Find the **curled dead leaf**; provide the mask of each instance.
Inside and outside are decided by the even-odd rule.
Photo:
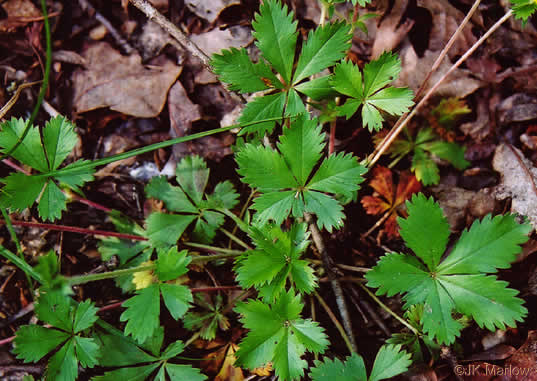
[[[77,112],[84,112],[103,107],[109,107],[113,110],[130,115],[143,118],[155,117],[163,110],[168,91],[181,72],[181,67],[177,66],[169,60],[165,60],[163,66],[147,68],[143,66],[141,58],[136,52],[128,56],[123,56],[106,42],[100,42],[90,46],[85,52],[83,56],[87,63],[86,69],[77,69],[73,75],[74,98],[73,102]]]

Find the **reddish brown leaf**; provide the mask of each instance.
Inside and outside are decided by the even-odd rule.
[[[369,185],[380,195],[384,197],[390,204],[393,200],[394,190],[392,173],[390,169],[381,166],[377,166],[373,171],[373,179],[371,180]]]
[[[405,215],[404,211],[399,208],[412,194],[418,192],[421,187],[415,176],[407,172],[401,173],[396,190],[393,181],[393,176],[391,170],[385,167],[379,166],[373,170],[373,177],[369,184],[375,191],[372,196],[365,196],[360,200],[367,214],[374,215],[380,215],[386,212],[389,213],[384,224],[384,232],[391,238],[399,237],[397,220],[396,219],[398,215]]]

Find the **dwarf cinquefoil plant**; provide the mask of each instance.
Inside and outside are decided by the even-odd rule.
[[[407,205],[409,215],[407,219],[399,219],[400,235],[414,254],[391,253],[382,257],[374,268],[366,274],[369,287],[378,288],[378,295],[386,294],[390,296],[401,293],[405,302],[405,309],[417,304],[423,304],[425,312],[420,319],[425,333],[442,343],[451,344],[460,333],[463,325],[453,317],[454,311],[469,316],[480,326],[491,330],[512,326],[528,314],[522,299],[516,297],[518,291],[506,287],[507,283],[490,274],[509,267],[521,250],[520,245],[526,242],[531,228],[529,224],[518,224],[513,215],[487,216],[481,221],[475,221],[469,229],[464,231],[459,239],[449,253],[445,255],[450,234],[449,225],[438,204],[432,198],[428,199],[423,194],[415,195]]]

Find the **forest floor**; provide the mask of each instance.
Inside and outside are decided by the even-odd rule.
[[[362,185],[357,202],[345,206],[346,224],[339,230],[322,234],[333,262],[342,266],[339,273],[350,309],[359,350],[369,365],[387,337],[403,328],[354,283],[343,281],[358,274],[353,269],[372,266],[386,251],[406,251],[392,217],[384,221],[362,200],[366,195],[392,202],[397,187],[397,198],[403,201],[419,189],[439,202],[455,236],[488,213],[501,214],[509,211],[526,215],[537,224],[537,21],[534,17],[524,28],[518,20],[508,20],[440,87],[410,124],[409,131],[430,127],[446,140],[464,147],[468,168],[460,171],[445,161],[435,159],[439,177],[421,185],[411,173],[412,156],[406,156],[396,163],[387,155],[383,156]],[[195,56],[126,0],[47,0],[51,26],[53,58],[48,91],[34,124],[41,126],[58,113],[73,121],[80,139],[68,160],[102,158],[168,139],[234,124],[243,105]],[[35,207],[10,215],[11,220],[27,223],[14,226],[28,264],[35,265],[38,258],[53,249],[61,255],[61,273],[66,276],[101,272],[113,263],[101,261],[98,236],[62,230],[66,226],[105,231],[115,231],[107,212],[115,209],[142,225],[149,212],[163,207],[145,195],[144,188],[152,176],[173,173],[176,163],[188,155],[200,155],[211,169],[209,189],[222,180],[232,181],[244,202],[251,191],[238,177],[232,149],[237,134],[231,131],[119,161],[100,168],[92,181],[82,188],[85,199],[76,196],[54,226],[43,226]],[[402,68],[395,85],[418,89],[438,55],[473,4],[471,0],[376,0],[359,12],[377,15],[363,20],[368,33],[356,28],[348,58],[361,67],[384,51],[394,51],[400,56]],[[430,358],[404,376],[411,380],[453,379],[453,356],[462,364],[537,367],[537,240],[532,236],[511,268],[500,272],[498,276],[520,292],[529,313],[523,324],[492,333],[471,323],[448,355],[438,359]],[[153,5],[184,32],[207,56],[231,47],[246,47],[256,54],[251,23],[260,5],[254,0],[150,0]],[[44,25],[38,0],[0,0],[0,107],[7,104],[20,84],[42,80],[45,55]],[[0,257],[0,380],[20,380],[26,373],[41,377],[46,363],[25,364],[14,357],[11,340],[19,326],[35,321],[32,291],[22,270]],[[273,374],[259,375],[235,369],[221,373],[223,355],[230,344],[238,344],[245,331],[233,311],[229,313],[230,330],[218,332],[214,340],[196,340],[183,355],[193,358],[221,355],[220,361],[192,362],[213,380],[219,373],[222,380],[270,379]],[[508,0],[484,0],[430,82],[441,76],[509,8]],[[210,299],[220,295],[228,302],[241,294],[228,261],[195,268],[188,285]],[[121,302],[128,297],[110,280],[75,287],[74,299],[91,299],[101,310],[100,317],[120,329]],[[338,117],[334,151],[351,152],[361,160],[369,155],[384,133],[370,135],[356,116],[348,120]],[[322,10],[316,0],[286,0],[296,16],[301,37],[318,25]],[[39,92],[40,82],[22,89],[16,101],[0,119],[30,116]],[[332,340],[329,353],[342,358],[348,353],[330,319],[319,306],[316,317]],[[169,316],[163,316],[162,323],[175,339],[188,339],[192,334]],[[320,275],[319,293],[336,314],[338,310],[326,275]],[[0,227],[0,243],[16,252],[7,228]],[[352,12],[352,4],[337,5],[334,20]],[[385,298],[389,308],[401,313],[401,298]],[[506,379],[523,380],[514,376],[480,375],[480,380]],[[214,245],[231,246],[229,238],[219,233]],[[0,165],[0,174],[3,178],[15,170],[9,165]],[[85,370],[79,379],[89,379],[99,371]],[[393,210],[393,216],[404,215],[404,203]],[[396,118],[388,118],[385,131],[394,125]],[[386,184],[384,188],[372,187],[371,180]]]

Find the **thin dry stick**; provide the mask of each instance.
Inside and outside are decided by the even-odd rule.
[[[320,232],[314,222],[312,216],[308,213],[304,213],[305,221],[309,224],[309,228],[312,235],[313,241],[318,250],[321,254],[322,262],[331,284],[336,300],[337,305],[348,337],[349,337],[352,351],[357,352],[357,346],[354,338],[350,315],[346,304],[341,286],[333,269],[331,264],[331,260],[325,246]]]
[[[373,158],[368,164],[368,168],[374,165],[384,153],[397,137],[402,130],[424,105],[431,96],[445,80],[450,75],[464,62],[468,59],[481,44],[489,38],[491,34],[495,32],[500,26],[512,16],[513,11],[509,10],[506,14],[491,27],[467,52],[444,74],[426,94],[424,97],[398,126],[393,131],[389,138],[384,140],[379,147],[378,151]]]
[[[348,335],[346,334],[345,330],[340,323],[335,315],[327,304],[317,292],[314,292],[314,294],[321,305],[341,335],[351,354],[352,353],[357,351],[353,346]]]
[[[477,9],[481,1],[482,0],[476,0],[466,16],[461,23],[435,61],[429,72],[424,80],[420,86],[415,96],[415,99],[418,100],[425,89],[428,82],[433,73],[438,69],[441,64],[454,43],[458,38]],[[373,156],[384,143],[388,139],[392,136],[397,129],[399,125],[403,120],[407,117],[408,113],[405,113],[399,118],[393,127],[388,134],[375,150],[371,156]]]
[[[179,42],[187,50],[202,61],[203,65],[210,69],[210,58],[194,43],[175,25],[170,21],[149,3],[145,0],[129,0],[131,3],[146,15],[148,19],[155,22]]]
[[[474,4],[455,32],[450,39],[433,64],[433,65],[423,82],[420,86],[415,96],[415,99],[418,100],[425,89],[428,82],[433,73],[438,69],[445,57],[454,43],[462,32],[464,28],[467,24],[477,9],[478,5],[480,4],[481,0],[476,0]],[[405,113],[399,118],[393,127],[388,134],[379,145],[375,149],[371,156],[375,155],[380,147],[383,145],[386,140],[390,138],[397,129],[400,123],[407,117],[408,113]]]
[[[26,88],[33,86],[33,85],[41,83],[43,81],[34,81],[36,82],[25,83],[20,85],[15,92],[15,93],[10,99],[0,110],[0,120],[5,116],[10,109],[11,109],[18,99],[22,91]]]
[[[127,54],[131,54],[134,50],[134,49],[128,42],[100,12],[95,9],[89,1],[85,0],[78,0],[78,1],[82,8],[94,13],[97,20],[108,30],[110,34]]]

